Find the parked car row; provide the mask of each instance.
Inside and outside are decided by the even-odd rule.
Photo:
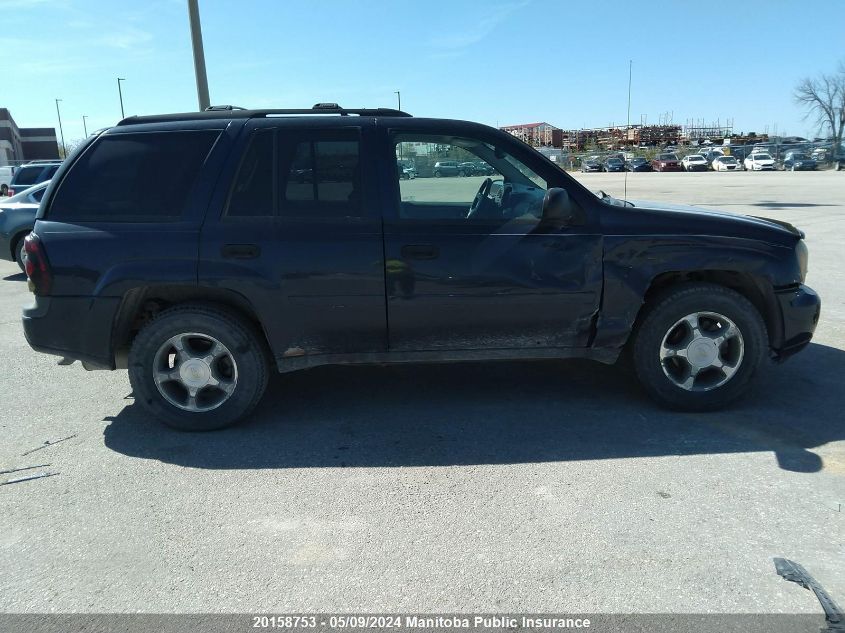
[[[651,161],[643,157],[632,157],[624,160],[615,154],[606,157],[592,156],[581,160],[581,172],[655,171],[659,172],[670,171],[738,171],[742,170],[753,171],[809,171],[817,169],[818,163],[810,154],[797,150],[787,151],[779,162],[770,153],[757,149],[744,158],[732,155],[727,155],[717,149],[707,149],[699,153],[689,154],[680,159],[675,152],[663,152]],[[845,157],[835,163],[835,169],[842,169],[845,165]]]
[[[482,175],[486,176],[493,175],[495,171],[493,167],[483,161],[466,161],[462,162],[456,161],[437,161],[434,166],[432,172],[435,178],[446,177],[461,177],[478,176]]]

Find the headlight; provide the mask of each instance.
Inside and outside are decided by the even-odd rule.
[[[803,283],[806,277],[808,270],[808,249],[804,240],[802,238],[796,246],[795,252],[799,267],[801,282]]]

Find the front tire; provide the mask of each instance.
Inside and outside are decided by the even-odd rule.
[[[661,405],[674,409],[690,411],[709,411],[724,407],[744,394],[768,350],[768,338],[765,323],[754,305],[739,293],[725,287],[709,283],[690,283],[676,286],[658,296],[646,312],[635,332],[632,349],[634,366],[638,378],[648,394]]]
[[[7,195],[8,190],[8,186],[5,184],[1,185],[0,186],[0,195],[5,196]]]
[[[168,426],[184,431],[210,431],[232,425],[247,416],[258,403],[266,388],[269,373],[266,347],[254,328],[235,314],[225,309],[200,305],[185,305],[165,310],[142,329],[133,342],[129,357],[129,377],[136,401],[151,415]]]

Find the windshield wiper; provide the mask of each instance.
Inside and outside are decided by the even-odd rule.
[[[817,581],[799,564],[788,559],[775,557],[774,561],[777,574],[788,581],[796,583],[813,592],[819,601],[825,614],[825,620],[828,626],[821,632],[845,632],[845,613]]]

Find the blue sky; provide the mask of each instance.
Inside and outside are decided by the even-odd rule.
[[[341,0],[200,0],[211,103],[261,107],[307,107],[318,101],[335,101],[347,107],[396,106],[395,90],[401,90],[402,108],[416,115],[470,119],[493,125],[545,121],[565,128],[625,123],[629,58],[633,60],[632,122],[656,122],[668,112],[676,123],[733,119],[736,131],[768,131],[807,136],[816,130],[790,96],[801,76],[833,71],[845,55],[845,4],[841,0],[700,2],[519,0],[369,1]],[[20,126],[56,126],[55,98],[60,98],[66,140],[82,137],[82,114],[88,115],[88,130],[113,124],[121,117],[115,77],[123,77],[126,115],[196,109],[196,99],[186,0],[0,0],[2,68],[0,107],[8,107]]]

